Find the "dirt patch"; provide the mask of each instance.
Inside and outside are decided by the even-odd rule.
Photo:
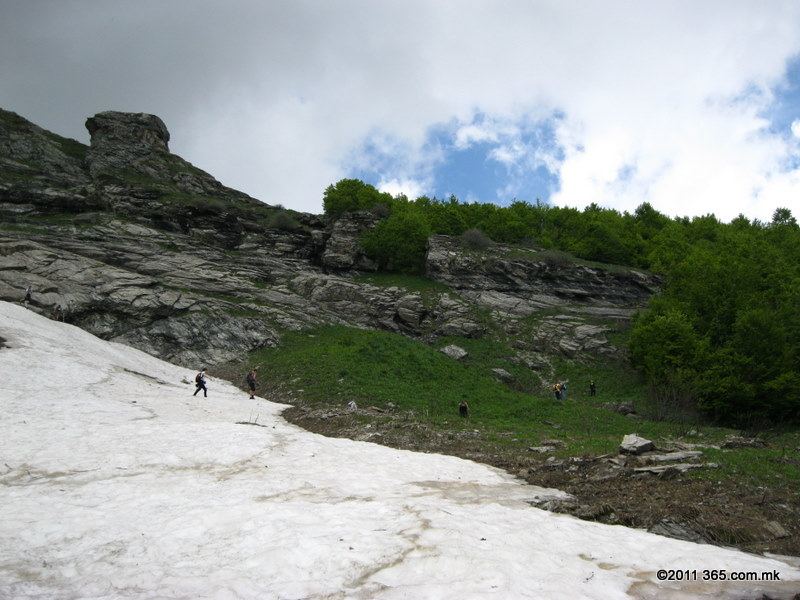
[[[641,472],[642,462],[622,456],[589,457],[577,456],[556,459],[529,449],[512,449],[485,441],[479,431],[444,432],[431,429],[409,414],[391,413],[373,408],[350,410],[295,405],[283,414],[289,421],[310,431],[329,436],[368,441],[396,448],[453,455],[501,468],[535,485],[560,489],[572,495],[575,501],[550,503],[539,507],[557,512],[568,513],[583,519],[644,529],[681,539],[733,547],[752,552],[800,556],[800,490],[796,484],[777,489],[766,489],[740,482],[718,482],[694,478],[688,473],[675,468],[665,468],[659,473]]]

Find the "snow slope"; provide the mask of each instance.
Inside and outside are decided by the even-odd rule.
[[[194,374],[126,347],[102,341],[70,325],[50,321],[14,304],[0,303],[0,336],[8,340],[0,358],[0,598],[341,599],[492,599],[754,598],[763,592],[786,599],[800,590],[800,572],[791,559],[766,558],[717,547],[681,542],[631,529],[592,523],[531,508],[527,500],[558,491],[530,487],[493,468],[446,456],[420,454],[308,433],[281,420],[282,405],[251,399],[230,385],[211,381],[208,399],[191,396],[195,386],[182,382]],[[703,570],[779,573],[780,583],[703,582]],[[658,569],[697,571],[697,581],[659,582]]]

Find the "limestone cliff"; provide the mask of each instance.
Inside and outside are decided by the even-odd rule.
[[[496,246],[480,252],[463,249],[458,240],[436,235],[428,241],[427,276],[438,285],[423,293],[365,283],[360,276],[376,267],[360,248],[357,238],[378,219],[370,214],[352,214],[331,223],[320,217],[271,206],[222,185],[210,175],[168,151],[169,131],[155,115],[104,112],[87,119],[91,147],[46,131],[13,113],[0,110],[0,300],[20,302],[27,286],[33,287],[33,309],[50,314],[57,305],[64,307],[66,320],[107,339],[125,343],[179,364],[193,367],[235,359],[256,348],[280,343],[281,331],[331,323],[387,330],[433,342],[444,336],[500,336],[511,340],[521,359],[535,369],[545,363],[548,353],[620,355],[606,335],[625,324],[657,287],[657,280],[647,274],[624,269],[613,270],[554,260],[547,253]]]

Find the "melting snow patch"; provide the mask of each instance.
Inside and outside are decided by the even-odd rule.
[[[192,397],[191,373],[127,347],[102,341],[73,326],[48,320],[15,305],[0,302],[0,334],[8,343],[0,352],[0,507],[0,598],[186,598],[287,599],[291,598],[492,599],[754,598],[761,593],[783,599],[800,590],[800,572],[787,558],[761,557],[727,549],[679,541],[627,528],[586,522],[532,508],[529,503],[564,494],[527,485],[500,470],[452,457],[413,453],[350,440],[324,438],[292,426],[279,417],[284,406],[258,400],[258,427],[242,427],[253,422],[253,402],[232,386],[212,381],[207,398]],[[718,581],[721,573],[777,573],[781,581]],[[717,572],[717,580],[706,580],[705,573]]]

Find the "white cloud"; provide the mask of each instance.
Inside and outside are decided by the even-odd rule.
[[[792,134],[796,137],[800,138],[800,119],[799,119],[792,121],[791,128]]]
[[[508,167],[510,167],[518,163],[525,155],[528,149],[522,144],[518,142],[512,142],[512,143],[499,146],[491,150],[489,154],[490,158]]]
[[[379,191],[388,193],[393,196],[404,195],[412,200],[426,194],[426,185],[419,181],[409,179],[401,180],[395,178],[387,181],[380,181],[376,187]]]
[[[668,214],[771,215],[779,190],[796,199],[795,174],[786,170],[787,154],[798,151],[758,121],[784,74],[788,59],[800,53],[800,4],[792,0],[758,3],[739,0],[581,3],[546,0],[505,0],[501,10],[490,0],[325,3],[308,0],[284,3],[195,1],[190,12],[172,3],[144,0],[135,5],[92,0],[57,3],[12,3],[0,24],[0,104],[62,134],[86,140],[82,121],[96,111],[110,109],[154,112],[164,119],[172,134],[171,149],[230,185],[268,202],[319,212],[323,188],[346,175],[351,160],[370,160],[370,156],[353,156],[375,133],[398,142],[399,172],[386,172],[384,179],[427,181],[443,156],[425,147],[430,127],[460,122],[457,144],[500,140],[497,124],[528,124],[559,115],[555,139],[559,152],[544,151],[563,182],[553,201],[573,205],[597,202],[625,209],[648,200]],[[516,156],[507,148],[496,156],[508,162]]]
[[[475,143],[489,142],[493,142],[497,140],[497,133],[482,125],[471,124],[460,127],[455,134],[455,147],[460,150],[468,148]]]
[[[758,116],[758,106],[751,103],[732,102],[698,106],[693,109],[660,114],[664,121],[620,117],[620,124],[614,127],[581,124],[585,130],[579,137],[581,147],[568,153],[561,167],[562,189],[553,197],[556,202],[581,208],[591,202],[630,211],[646,200],[661,211],[673,215],[696,215],[714,212],[722,220],[729,220],[742,213],[752,218],[768,219],[776,207],[773,203],[780,199],[777,193],[765,194],[764,189],[783,190],[787,195],[783,203],[800,192],[796,187],[792,192],[797,173],[779,168],[785,158],[795,152],[780,136],[770,133],[767,122]]]

